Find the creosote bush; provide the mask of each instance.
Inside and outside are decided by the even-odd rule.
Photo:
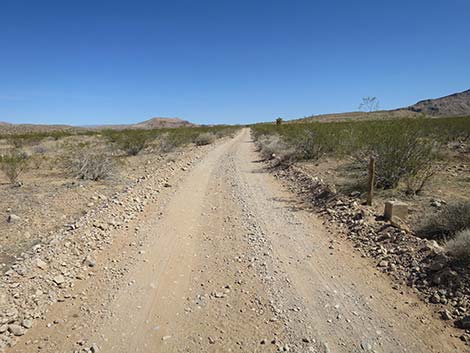
[[[196,145],[200,146],[212,144],[216,140],[216,136],[213,133],[209,132],[204,132],[195,137],[194,142]]]
[[[433,165],[438,156],[438,144],[436,140],[426,136],[423,134],[421,120],[415,120],[411,123],[396,122],[387,125],[370,136],[371,141],[370,146],[365,147],[367,152],[376,158],[376,179],[377,187],[385,189],[392,189],[397,187],[400,181],[407,182],[409,192],[414,193],[420,192],[434,172]]]
[[[64,155],[63,162],[66,169],[72,176],[78,179],[96,181],[106,179],[113,175],[115,168],[115,162],[114,160],[105,149],[85,144],[85,145],[76,146],[73,148],[72,146],[68,146],[66,155]]]
[[[417,234],[422,237],[430,239],[448,239],[453,237],[457,233],[466,229],[470,228],[470,201],[462,201],[446,205],[443,209],[436,213],[430,215],[426,218],[418,225]]]
[[[359,121],[325,122],[306,122],[286,123],[281,125],[267,124],[257,124],[252,127],[255,138],[260,141],[264,136],[279,135],[287,145],[295,150],[295,158],[299,160],[318,160],[324,156],[343,157],[352,157],[359,162],[362,169],[366,172],[369,157],[374,156],[376,160],[376,187],[383,189],[392,189],[402,185],[405,186],[405,191],[411,194],[416,194],[422,191],[436,171],[436,162],[440,158],[439,151],[442,145],[450,141],[464,138],[470,134],[470,118],[403,118],[401,119],[391,119]]]
[[[150,134],[145,130],[135,130],[111,131],[102,132],[108,139],[112,143],[118,148],[130,156],[135,156],[146,147],[148,142],[150,139]]]
[[[470,228],[461,231],[455,234],[454,238],[449,240],[445,244],[445,248],[447,252],[453,259],[466,264],[470,263]]]
[[[4,155],[0,155],[0,168],[10,182],[12,184],[16,183],[19,177],[27,168],[29,164],[29,156],[24,152],[20,151],[16,149],[12,149]]]

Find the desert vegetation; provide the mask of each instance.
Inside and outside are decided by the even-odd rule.
[[[264,154],[283,156],[281,161],[318,161],[323,157],[346,158],[352,158],[355,165],[361,164],[366,165],[367,160],[371,155],[377,160],[376,179],[376,187],[383,189],[395,189],[401,184],[405,184],[408,192],[415,193],[421,192],[426,183],[435,172],[434,164],[443,159],[444,147],[455,141],[468,141],[470,134],[470,123],[468,118],[427,119],[422,117],[417,119],[409,119],[321,123],[287,124],[282,125],[262,124],[254,126],[254,134],[258,141],[260,150]]]

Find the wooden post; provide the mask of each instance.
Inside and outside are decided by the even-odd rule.
[[[367,205],[371,206],[372,204],[373,197],[373,193],[375,181],[375,159],[374,157],[370,157],[368,169],[368,186],[367,201]]]

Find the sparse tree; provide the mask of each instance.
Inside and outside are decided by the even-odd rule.
[[[362,111],[369,112],[377,111],[379,108],[379,101],[377,97],[366,96],[368,97],[363,97],[362,100],[361,104],[360,104],[358,109]]]
[[[276,120],[276,125],[278,125],[278,126],[282,124],[283,123],[283,119],[280,117],[279,116]]]

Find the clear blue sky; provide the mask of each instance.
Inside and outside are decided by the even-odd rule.
[[[0,6],[0,121],[19,122],[85,124],[138,122],[154,116],[177,116],[199,123],[240,123],[271,120],[278,116],[288,119],[314,114],[356,110],[363,96],[376,95],[385,109],[411,104],[420,99],[440,96],[470,88],[470,0],[323,1],[305,0],[240,0],[94,1],[2,0]]]

